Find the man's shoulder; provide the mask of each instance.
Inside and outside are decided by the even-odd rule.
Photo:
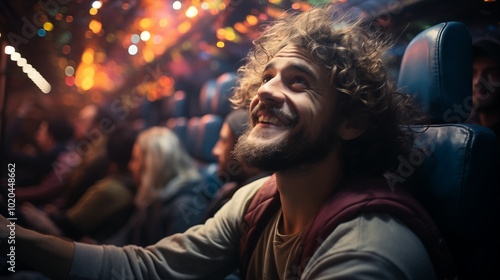
[[[411,278],[417,275],[431,279],[436,276],[429,256],[423,244],[416,234],[403,223],[396,218],[387,213],[373,212],[361,214],[350,220],[339,225],[325,240],[314,254],[307,270],[314,270],[328,263],[334,270],[348,264],[353,265],[353,269],[359,269],[361,274],[364,269],[368,269],[364,260],[370,259],[374,262],[378,262],[388,273],[392,270]]]
[[[398,248],[397,243],[405,244],[411,247],[424,248],[423,244],[415,233],[399,220],[388,213],[375,212],[360,214],[353,219],[340,224],[335,230],[334,229],[326,240],[333,243],[338,251],[360,250],[381,253],[388,251],[407,250],[410,248]]]

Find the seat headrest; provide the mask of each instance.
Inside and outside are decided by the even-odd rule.
[[[218,115],[212,114],[208,115],[201,116],[199,130],[200,128],[200,137],[197,148],[199,152],[197,152],[199,159],[205,162],[217,162],[216,158],[212,155],[212,150],[219,138],[219,133],[222,127],[223,122],[224,122],[223,118]]]
[[[200,117],[191,117],[187,123],[187,139],[186,143],[187,149],[193,158],[200,162],[207,163],[212,163],[217,162],[216,158],[212,154],[212,150],[219,138],[219,133],[224,121],[222,117],[214,114],[207,114]]]
[[[186,92],[182,90],[177,90],[173,95],[169,97],[166,103],[167,108],[166,108],[162,111],[165,111],[167,115],[166,118],[173,118],[184,117],[188,116],[187,107],[187,99]]]
[[[215,79],[210,79],[204,83],[201,89],[200,95],[199,98],[200,105],[201,115],[210,114],[214,113],[213,112],[212,106],[212,102],[216,97],[217,99],[217,83]]]
[[[178,137],[180,141],[183,145],[187,145],[187,127],[188,119],[185,117],[178,117],[176,118],[169,118],[166,122],[166,127],[167,127],[173,131]]]
[[[233,72],[226,72],[218,77],[216,80],[217,84],[217,88],[218,98],[212,101],[212,107],[219,115],[224,116],[228,115],[232,108],[231,104],[230,99],[234,92],[234,90],[237,86],[237,74]]]
[[[236,73],[228,72],[221,75],[216,79],[212,79],[205,82],[201,89],[200,96],[200,103],[201,115],[210,114],[215,114],[224,117],[232,110],[231,102],[229,100],[232,94],[235,87],[237,86]]]
[[[459,22],[445,22],[427,29],[418,34],[409,44],[403,56],[398,81],[398,87],[409,94],[414,95],[416,100],[431,119],[432,123],[441,123],[462,122],[468,117],[471,108],[472,86],[472,67],[471,36],[465,25]]]

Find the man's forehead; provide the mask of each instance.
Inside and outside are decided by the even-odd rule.
[[[264,70],[275,67],[278,63],[286,68],[297,70],[308,74],[313,77],[315,76],[314,71],[318,74],[326,69],[323,65],[312,59],[312,58],[306,49],[292,45],[283,48],[278,52],[275,55],[268,63],[265,67]]]
[[[312,59],[310,55],[306,49],[293,45],[287,45],[279,50],[275,55],[273,58],[285,58],[292,57],[300,59],[305,61],[312,62]]]

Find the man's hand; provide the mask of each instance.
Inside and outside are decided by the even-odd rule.
[[[0,215],[0,239],[3,243],[3,240],[9,236],[10,232],[10,228],[8,227],[11,223],[12,222],[8,220],[2,215]]]
[[[68,277],[72,262],[74,253],[74,243],[55,237],[41,234],[32,230],[28,230],[18,225],[15,225],[15,221],[10,221],[0,214],[0,235],[2,238],[2,246],[11,235],[11,228],[14,223],[15,227],[15,243],[7,246],[15,246],[16,261],[18,258],[33,268],[41,272],[54,279],[64,279]]]

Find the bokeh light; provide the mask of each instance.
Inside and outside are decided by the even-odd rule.
[[[136,55],[138,51],[138,49],[136,45],[130,45],[128,49],[128,53],[131,55]]]
[[[143,31],[142,33],[141,31],[140,39],[143,41],[147,41],[151,38],[151,34],[147,31]]]
[[[179,1],[174,1],[172,5],[172,8],[175,10],[180,10],[182,7],[182,3]]]

